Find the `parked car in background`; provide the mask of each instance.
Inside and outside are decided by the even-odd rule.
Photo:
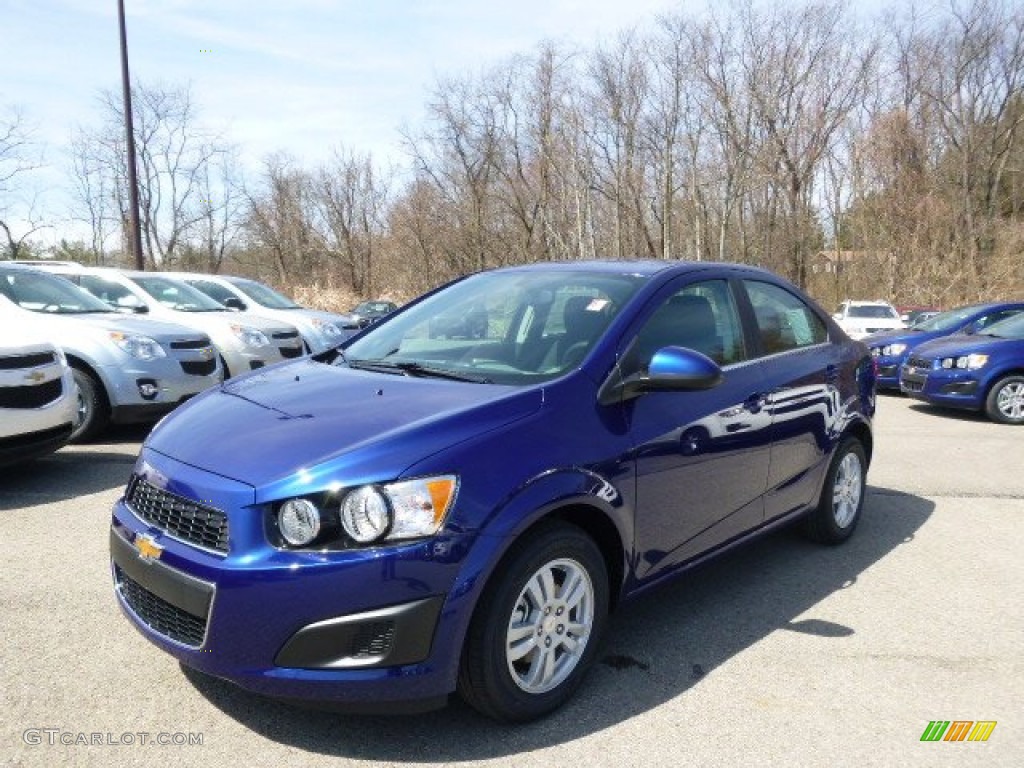
[[[852,535],[861,513],[873,443],[874,367],[866,347],[843,334],[825,312],[789,283],[761,269],[726,264],[628,261],[548,263],[473,274],[422,297],[347,342],[334,354],[294,361],[213,390],[164,420],[147,439],[122,499],[114,507],[110,541],[114,587],[125,616],[152,642],[186,665],[269,696],[342,702],[367,709],[438,706],[456,689],[473,707],[498,720],[523,721],[541,716],[568,700],[597,656],[610,612],[622,602],[751,537],[798,520],[813,539],[835,545]],[[455,308],[483,307],[493,319],[482,336],[434,338],[427,332]],[[189,527],[163,513],[169,506],[202,525]]]
[[[976,333],[995,323],[1024,311],[1024,302],[996,302],[966,306],[940,313],[931,318],[925,319],[906,329],[876,333],[862,339],[869,347],[878,367],[878,388],[900,390],[900,369],[907,358],[918,345],[935,339],[960,333]]]
[[[398,309],[398,305],[394,302],[382,300],[366,301],[359,304],[351,310],[350,315],[356,318],[360,328],[365,327],[384,318]]]
[[[301,336],[293,325],[254,315],[237,316],[233,311],[183,282],[152,273],[83,266],[47,266],[46,270],[72,281],[115,309],[184,325],[207,334],[218,351],[225,378],[247,372],[282,360],[301,356],[304,352]]]
[[[900,387],[907,395],[935,405],[982,411],[993,421],[1024,426],[1024,313],[1018,313],[968,335],[956,335],[924,343],[915,348],[901,368]]]
[[[338,344],[355,333],[360,326],[352,317],[303,307],[286,296],[266,285],[254,280],[231,276],[181,272],[162,273],[185,282],[226,307],[284,321],[298,329],[308,350],[316,355]]]
[[[933,315],[938,314],[941,310],[935,307],[915,305],[902,305],[896,307],[901,320],[909,327],[926,318]]]
[[[853,339],[862,339],[867,336],[881,331],[899,329],[905,327],[905,323],[901,320],[900,315],[892,305],[883,301],[863,301],[849,300],[843,302],[833,317],[840,327]]]
[[[110,423],[126,423],[155,421],[185,400],[220,382],[223,374],[209,336],[184,326],[123,315],[69,281],[37,269],[0,263],[0,327],[32,329],[58,344],[68,361],[77,387],[76,416],[71,441],[82,441],[96,436]]]
[[[76,418],[78,399],[72,372],[62,351],[52,343],[30,331],[23,323],[5,322],[5,316],[0,313],[0,467],[21,463],[56,451],[70,440]]]

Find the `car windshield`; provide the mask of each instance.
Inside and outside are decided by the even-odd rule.
[[[175,310],[189,312],[200,312],[229,311],[226,307],[186,283],[158,276],[139,276],[130,278],[152,297],[163,305]]]
[[[991,336],[1012,339],[1024,339],[1024,313],[1020,313],[995,323],[981,331],[978,335]]]
[[[366,313],[388,313],[394,310],[394,306],[387,302],[364,302],[355,307],[356,308],[352,311],[357,314]]]
[[[595,271],[512,271],[477,274],[452,284],[356,339],[343,352],[348,366],[409,375],[434,376],[504,384],[526,384],[552,379],[579,364],[612,320],[645,279],[639,276]]]
[[[885,319],[900,319],[894,308],[883,305],[854,305],[849,307],[848,316],[854,318]]]
[[[254,281],[238,280],[231,283],[256,303],[263,307],[277,309],[302,309],[300,305],[266,285]]]
[[[963,326],[973,314],[977,312],[977,307],[964,307],[942,312],[928,319],[922,321],[914,325],[914,329],[928,332],[933,331],[949,332]]]
[[[109,306],[69,281],[56,276],[39,272],[19,271],[0,271],[0,293],[22,309],[49,314],[85,314],[114,312]]]

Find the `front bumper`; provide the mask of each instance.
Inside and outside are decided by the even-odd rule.
[[[877,365],[877,369],[876,386],[880,389],[900,389],[900,370],[905,359],[905,357],[879,355],[874,358]]]
[[[984,391],[976,372],[935,367],[929,368],[907,364],[901,367],[900,380],[900,389],[906,395],[935,405],[972,410],[980,410],[984,404]]]
[[[104,367],[100,370],[110,402],[112,423],[123,424],[156,420],[184,401],[222,382],[222,371],[215,358],[209,359],[184,360],[168,357],[149,361],[132,360],[122,365]]]
[[[193,546],[140,516],[123,499],[114,506],[110,542],[114,584],[123,612],[147,638],[188,666],[261,694],[293,700],[315,700],[364,705],[440,699],[454,690],[462,638],[472,609],[472,589],[452,591],[470,541],[465,536],[437,537],[428,541],[371,549],[335,551],[282,551],[267,544],[263,528],[264,510],[254,503],[253,488],[146,452],[138,470],[146,480],[182,498],[187,497],[226,512],[229,526],[227,553]]]

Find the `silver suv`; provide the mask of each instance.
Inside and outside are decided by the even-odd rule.
[[[183,326],[122,315],[68,281],[36,269],[0,264],[0,322],[4,327],[32,329],[60,346],[67,358],[78,390],[77,413],[71,439],[78,442],[98,435],[107,424],[154,421],[191,396],[219,383],[224,376],[209,336]]]
[[[77,410],[77,392],[70,368],[61,350],[42,338],[33,339],[27,331],[14,329],[7,323],[0,325],[0,466],[15,464],[56,451],[70,440]]]
[[[307,347],[312,353],[317,354],[336,346],[360,330],[359,318],[352,315],[340,315],[304,307],[266,285],[257,281],[240,277],[183,272],[163,273],[183,281],[225,306],[242,312],[253,313],[285,321],[295,326],[300,332]]]
[[[45,269],[74,282],[116,310],[181,324],[207,334],[220,355],[226,378],[244,373],[287,359],[301,356],[304,352],[302,339],[294,326],[276,320],[250,315],[242,317],[185,283],[154,273],[62,264],[45,265]]]

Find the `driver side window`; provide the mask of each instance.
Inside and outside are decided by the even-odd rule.
[[[628,351],[623,364],[627,372],[647,369],[655,352],[667,346],[685,347],[700,352],[722,366],[738,362],[745,359],[742,331],[735,302],[727,280],[712,280],[689,285],[671,296],[657,308],[641,329]]]

